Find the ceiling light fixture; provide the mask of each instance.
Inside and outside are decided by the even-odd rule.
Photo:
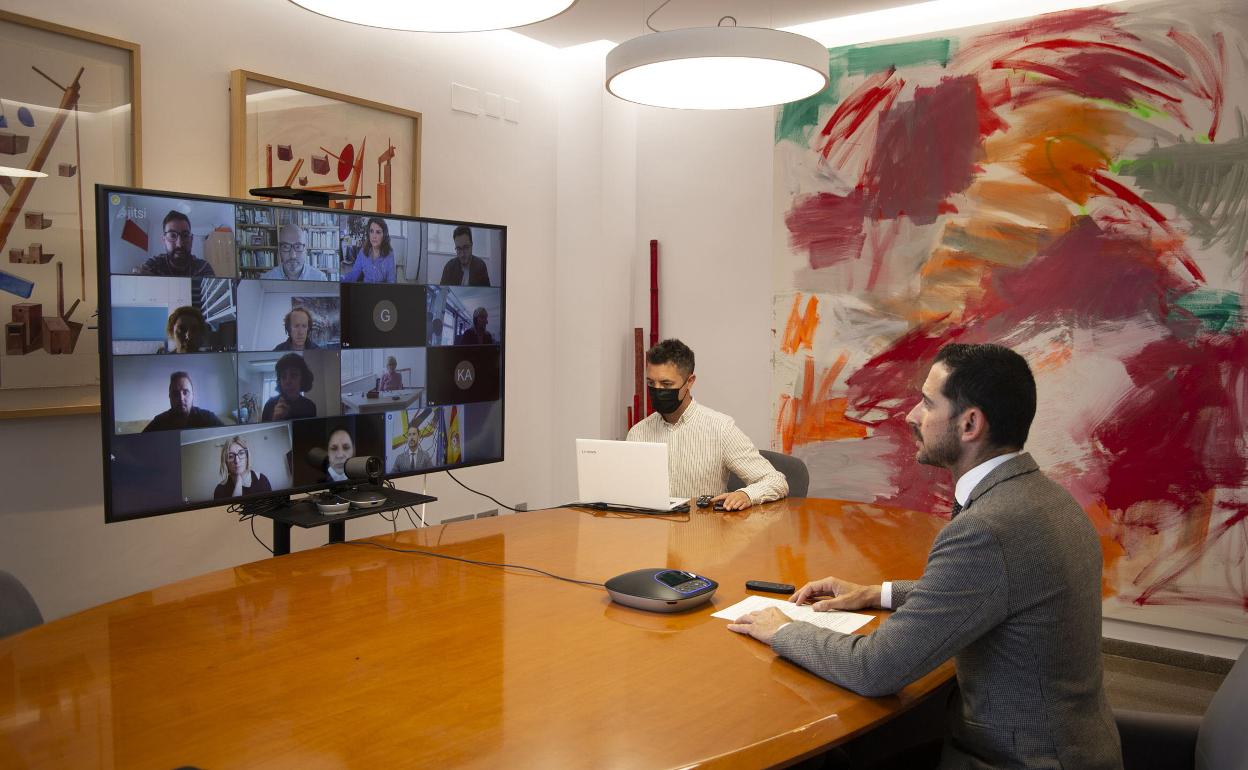
[[[439,32],[466,32],[505,29],[539,22],[560,14],[573,5],[577,0],[290,0],[296,4],[320,15],[365,26],[408,31]]]
[[[34,171],[23,168],[0,166],[0,176],[18,178],[45,178],[49,176],[46,172]]]
[[[817,93],[827,87],[828,51],[818,42],[802,35],[765,28],[722,26],[656,32],[626,41],[609,52],[606,59],[606,89],[614,95],[631,102],[660,107],[692,109],[738,109],[769,106],[795,101]]]

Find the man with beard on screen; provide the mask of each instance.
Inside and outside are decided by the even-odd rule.
[[[193,255],[194,237],[189,216],[172,209],[165,217],[162,223],[162,240],[167,250],[164,254],[153,256],[142,265],[139,271],[141,275],[184,277],[210,277],[216,275],[208,262]]]

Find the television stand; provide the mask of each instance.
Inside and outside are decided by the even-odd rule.
[[[384,512],[392,511],[436,501],[436,497],[375,485],[363,484],[352,488],[377,493],[385,496],[386,502],[375,506],[363,508],[353,508],[342,514],[321,514],[311,499],[301,498],[267,510],[255,511],[255,515],[271,519],[273,523],[273,556],[290,554],[290,531],[295,526],[306,529],[329,525],[328,543],[345,542],[345,526],[347,520]]]

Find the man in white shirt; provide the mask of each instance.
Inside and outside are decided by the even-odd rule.
[[[659,342],[647,352],[646,383],[655,412],[639,422],[628,433],[627,440],[666,443],[669,447],[670,496],[694,498],[704,494],[714,495],[713,501],[722,501],[725,511],[743,510],[755,504],[783,498],[788,494],[787,480],[758,451],[730,417],[701,405],[693,399],[691,392],[695,380],[693,351],[677,338]],[[732,492],[725,492],[730,472],[746,483],[745,488]]]
[[[921,578],[864,586],[833,577],[805,584],[791,598],[798,603],[813,603],[814,610],[895,609],[872,635],[842,634],[790,619],[774,607],[741,617],[728,628],[768,643],[779,654],[833,682],[866,696],[892,695],[954,655],[961,700],[939,751],[941,768],[1013,767],[1111,769],[1123,767],[1118,733],[1104,693],[1100,650],[1102,557],[1098,536],[1083,509],[1066,490],[1046,477],[1023,449],[1036,408],[1036,383],[1024,358],[1002,346],[950,344],[940,350],[923,386],[920,400],[906,418],[918,442],[917,461],[948,469],[956,480],[953,518],[936,537]],[[929,766],[928,758],[906,762],[907,767]]]
[[[325,273],[311,265],[307,260],[307,248],[303,229],[293,224],[288,223],[282,226],[278,233],[278,250],[279,264],[261,275],[261,279],[288,280],[311,280],[324,281],[328,279]]]

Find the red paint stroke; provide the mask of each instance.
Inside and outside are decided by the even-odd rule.
[[[943,316],[929,323],[918,325],[900,337],[887,348],[867,361],[862,367],[847,378],[846,385],[849,402],[848,417],[869,426],[880,427],[892,420],[904,421],[904,417],[915,402],[932,360],[941,347],[950,342],[959,341],[968,334],[965,327],[943,325],[948,316]]]
[[[1101,50],[1113,52],[1129,59],[1137,59],[1141,62],[1164,72],[1176,80],[1186,80],[1186,75],[1182,72],[1161,60],[1124,46],[1098,41],[1089,41],[1066,38],[1056,38],[1033,42],[1018,48],[1015,53],[1037,48],[1046,50],[1055,51],[1074,49],[1081,51],[1094,50]]]
[[[1192,334],[1200,323],[1184,314],[1172,314],[1172,298],[1192,291],[1195,287],[1166,268],[1167,261],[1147,240],[1102,231],[1092,219],[1083,216],[1074,222],[1069,231],[1025,264],[1016,268],[1002,267],[985,276],[982,295],[978,298],[968,297],[963,316],[965,324],[983,324],[991,332],[1007,335],[1017,328],[1046,329],[1060,324],[1092,329],[1105,322],[1146,322],[1159,328],[1171,324],[1175,333]]]
[[[1185,595],[1177,601],[1158,601],[1155,594],[1169,587],[1180,577],[1198,563],[1217,542],[1233,528],[1248,520],[1248,503],[1222,502],[1218,506],[1236,512],[1216,528],[1213,532],[1192,545],[1183,559],[1167,573],[1152,583],[1133,600],[1137,605],[1182,603],[1219,604],[1241,607],[1248,611],[1248,594],[1237,601],[1230,601],[1224,596],[1203,593],[1197,596]]]
[[[1216,32],[1212,35],[1216,48],[1217,61],[1205,45],[1192,35],[1172,28],[1167,34],[1191,59],[1200,73],[1201,84],[1198,94],[1209,101],[1212,114],[1208,137],[1211,142],[1215,140],[1225,99],[1224,84],[1226,69],[1226,59],[1225,40],[1222,32]]]
[[[1090,8],[1040,15],[1012,29],[990,35],[1003,39],[1027,39],[1044,36],[1067,34],[1076,31],[1090,31],[1090,28],[1101,28],[1107,31],[1122,32],[1110,23],[1122,17],[1123,13],[1100,8]]]
[[[882,270],[886,256],[890,253],[900,234],[901,223],[899,219],[873,223],[868,229],[872,258],[872,263],[866,286],[868,292],[875,290]]]
[[[785,216],[785,224],[789,231],[789,244],[795,250],[806,248],[811,269],[822,269],[841,262],[855,260],[860,256],[865,238],[864,226],[867,204],[865,191],[859,188],[844,197],[826,193],[819,193],[798,198]]]
[[[994,107],[1002,105],[1008,101],[1011,91],[1008,81],[1002,81],[1002,84],[990,93],[984,92],[982,83],[976,82],[976,107],[979,135],[985,138],[997,131],[1005,131],[1009,125],[995,112]]]
[[[974,179],[976,161],[982,154],[979,106],[980,92],[974,75],[943,79],[939,85],[929,88],[916,88],[913,101],[895,104],[881,119],[874,149],[863,178],[865,186],[875,194],[875,204],[883,218],[892,218],[908,215],[916,224],[931,224],[940,213],[940,204],[951,194],[965,190]]]
[[[1167,234],[1173,237],[1177,235],[1160,212],[1140,196],[1122,184],[1093,170],[1089,175],[1109,193],[1123,201],[1139,209],[1160,225]],[[1189,272],[1194,279],[1202,283],[1206,280],[1202,272],[1192,259],[1182,248],[1174,250],[1175,255]]]
[[[1114,68],[1101,65],[1068,70],[1055,65],[1020,59],[1000,59],[992,62],[992,69],[1025,71],[1049,77],[1055,81],[1058,89],[1087,99],[1104,99],[1128,106],[1141,97],[1135,93],[1152,95],[1173,103],[1181,102],[1180,98],[1114,73]],[[1052,86],[1033,86],[1026,89],[1027,93],[1043,92]]]
[[[961,48],[955,59],[958,63],[972,60],[990,50],[1014,45],[1016,40],[1028,40],[1081,33],[1103,40],[1114,39],[1131,42],[1140,40],[1137,36],[1116,27],[1115,22],[1121,17],[1121,13],[1103,9],[1081,9],[1038,16],[1015,27],[981,36]]]
[[[891,107],[906,82],[901,79],[892,80],[895,70],[891,66],[888,70],[873,74],[852,94],[839,104],[820,132],[820,136],[825,138],[820,154],[824,160],[829,160],[834,147],[850,147],[848,140],[855,135],[870,117]],[[836,159],[831,159],[834,165],[839,168],[846,158],[843,150]]]
[[[1116,405],[1112,413],[1088,433],[1095,453],[1105,464],[1104,500],[1110,509],[1124,510],[1141,501],[1171,502],[1180,512],[1168,512],[1166,505],[1148,510],[1133,524],[1165,529],[1179,522],[1166,519],[1199,504],[1207,490],[1218,488],[1236,489],[1248,482],[1247,418],[1236,396],[1248,380],[1248,333],[1233,335],[1200,334],[1186,339],[1171,337],[1149,344],[1123,362],[1133,386]]]
[[[916,510],[945,509],[951,499],[950,478],[947,473],[915,462],[916,445],[913,433],[904,418],[916,402],[932,361],[939,349],[949,342],[960,341],[966,342],[987,341],[966,327],[945,325],[946,317],[913,328],[871,359],[845,380],[847,399],[845,418],[871,428],[867,441],[883,443],[888,449],[878,453],[890,473],[890,486],[897,492],[887,495],[877,495],[874,502],[900,506]]]

